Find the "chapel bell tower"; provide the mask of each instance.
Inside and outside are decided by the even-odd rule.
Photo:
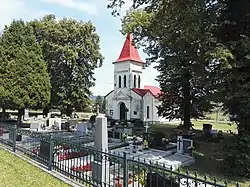
[[[114,91],[116,95],[119,91],[121,91],[126,94],[130,95],[131,92],[130,92],[132,88],[143,88],[142,82],[142,70],[143,72],[144,63],[141,59],[137,50],[133,43],[133,42],[132,33],[128,34],[124,43],[122,50],[118,59],[113,63],[114,65]]]

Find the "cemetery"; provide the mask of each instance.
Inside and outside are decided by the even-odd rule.
[[[124,169],[123,161],[125,153],[128,162],[129,186],[135,185],[136,186],[142,184],[138,178],[144,175],[150,175],[150,178],[154,178],[152,173],[144,173],[139,168],[144,166],[142,165],[157,166],[161,170],[166,169],[173,172],[184,167],[192,166],[195,162],[193,155],[194,143],[192,139],[186,138],[180,134],[173,138],[169,139],[160,134],[150,132],[151,127],[146,125],[143,133],[139,136],[133,135],[133,127],[128,128],[125,126],[113,126],[107,123],[107,118],[102,114],[98,114],[94,124],[89,121],[78,121],[69,119],[65,120],[58,117],[54,118],[34,118],[30,124],[30,128],[21,128],[16,135],[16,143],[17,149],[22,149],[30,151],[32,157],[42,158],[49,161],[50,155],[53,155],[54,168],[58,170],[72,172],[76,175],[89,178],[95,183],[102,181],[107,181],[111,184],[116,185],[123,183],[123,175]],[[9,131],[3,131],[1,135],[1,139],[9,140],[13,140],[13,134]],[[168,178],[162,176],[158,172],[157,179],[161,177],[165,184],[170,181],[175,182],[179,182]],[[51,151],[49,140],[53,138],[54,145]],[[61,128],[65,127],[65,123],[69,124],[67,128]],[[134,171],[134,165],[139,167]],[[181,178],[179,183],[184,180],[186,178]],[[190,178],[189,182],[193,182]],[[207,132],[206,128],[204,131]]]
[[[1,22],[0,45],[0,186],[64,186],[115,187],[250,187],[250,109],[249,90],[250,38],[249,34],[250,16],[250,2],[246,0],[236,1],[229,0],[217,1],[141,1],[110,0],[103,2],[76,0],[59,0],[41,1],[34,3],[12,1],[1,2],[7,18]],[[53,11],[58,15],[49,14],[41,17],[40,13]],[[45,173],[37,172],[31,164]],[[119,22],[115,21],[114,17],[121,18]],[[60,180],[49,178],[49,174]],[[140,51],[145,52],[142,57]]]

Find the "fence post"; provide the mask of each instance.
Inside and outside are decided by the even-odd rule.
[[[128,161],[127,154],[125,151],[123,154],[123,187],[128,187]]]
[[[16,150],[16,146],[17,132],[17,125],[14,125],[13,130],[12,128],[13,138],[13,148],[12,146],[13,150],[11,151],[15,152]]]
[[[51,171],[52,170],[53,162],[54,158],[53,160],[54,153],[53,155],[54,149],[53,135],[51,134],[50,133],[49,142],[49,163],[48,170]]]

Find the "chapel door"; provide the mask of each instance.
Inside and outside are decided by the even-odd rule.
[[[122,120],[120,121],[125,120],[125,118],[126,108],[125,103],[122,102],[120,105],[120,120]]]

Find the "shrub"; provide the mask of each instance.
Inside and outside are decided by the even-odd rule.
[[[226,173],[232,174],[235,176],[239,176],[246,177],[250,178],[250,136],[245,136],[247,137],[237,137],[237,139],[231,144],[225,147],[224,164],[225,165],[224,168]]]
[[[134,126],[137,127],[144,127],[143,121],[139,119],[138,119],[134,121]]]

